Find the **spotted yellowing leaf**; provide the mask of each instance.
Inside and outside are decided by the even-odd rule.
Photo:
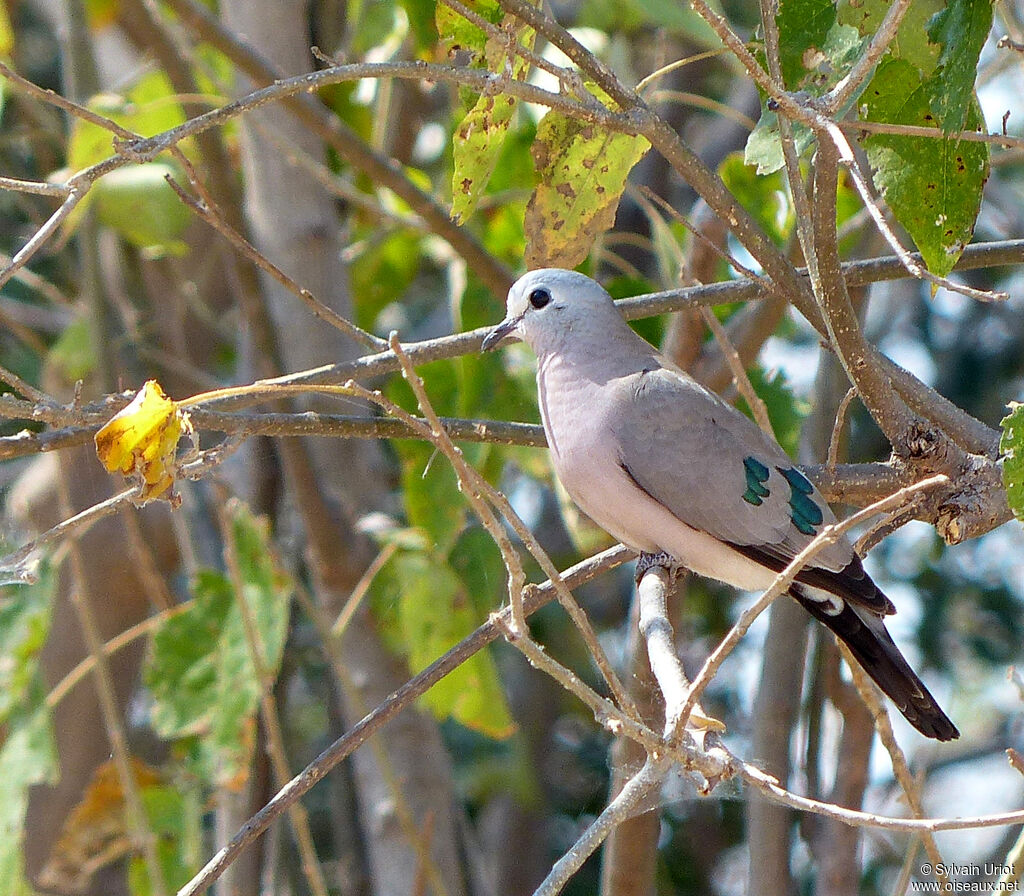
[[[481,95],[453,134],[453,157],[454,167],[452,187],[453,195],[451,217],[459,224],[472,214],[496,167],[518,103],[517,98],[499,89],[494,92]],[[507,36],[507,42],[491,37],[483,43],[483,56],[490,72],[524,81],[530,64],[521,56],[509,53],[508,46],[521,46],[532,51],[536,33],[510,15],[506,15],[500,27]]]
[[[989,150],[986,144],[944,135],[933,114],[930,99],[934,87],[910,63],[897,58],[882,61],[860,100],[860,115],[866,120],[885,124],[912,125],[934,131],[934,138],[884,133],[869,134],[862,142],[872,169],[874,182],[897,220],[910,233],[929,270],[943,277],[950,272],[972,237],[989,171]],[[979,105],[973,100],[967,110],[963,129],[980,133],[984,128]]]
[[[540,122],[532,153],[540,181],[527,207],[525,226],[527,238],[526,262],[528,268],[551,266],[574,268],[589,254],[595,240],[612,226],[628,174],[651,146],[643,136],[612,132],[593,124],[568,117],[552,109]]]
[[[171,491],[179,466],[177,446],[183,435],[195,442],[195,435],[189,416],[175,402],[168,398],[154,379],[146,382],[129,405],[120,411],[97,432],[95,439],[97,454],[109,472],[120,473],[131,481],[142,486],[139,503],[164,498],[176,506],[181,500]]]
[[[40,882],[48,888],[74,892],[85,891],[95,871],[133,853],[134,838],[126,819],[124,789],[113,760],[109,760],[96,769],[80,801],[65,818],[61,833],[40,876]],[[137,790],[152,787],[162,782],[159,774],[151,767],[133,757],[131,767]]]

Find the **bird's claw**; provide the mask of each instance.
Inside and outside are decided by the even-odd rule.
[[[635,580],[638,585],[643,576],[651,569],[659,567],[666,569],[674,582],[679,566],[678,562],[667,552],[661,551],[656,553],[641,552],[636,565]]]

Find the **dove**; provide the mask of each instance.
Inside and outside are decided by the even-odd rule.
[[[818,490],[775,441],[742,413],[693,379],[627,326],[608,293],[591,278],[570,270],[542,269],[526,273],[509,289],[506,317],[483,338],[482,350],[493,350],[507,335],[525,341],[536,355],[539,406],[555,473],[572,499],[597,525],[640,554],[641,568],[671,557],[671,563],[746,591],[766,590],[790,561],[836,518]],[[896,608],[866,572],[851,543],[844,536],[815,555],[797,575],[788,593],[844,643],[864,670],[919,732],[940,741],[956,739],[960,734],[895,645],[883,622]]]

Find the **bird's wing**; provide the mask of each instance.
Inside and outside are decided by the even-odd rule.
[[[611,415],[611,427],[621,465],[635,483],[685,524],[709,534],[770,569],[780,571],[827,525],[836,520],[823,498],[778,445],[744,415],[682,373],[670,368],[655,368],[624,377],[615,383],[616,414]],[[890,603],[873,584],[845,539],[819,551],[798,580],[846,598],[881,615],[892,611]]]

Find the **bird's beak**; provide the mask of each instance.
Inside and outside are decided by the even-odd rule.
[[[522,314],[512,317],[507,317],[490,331],[485,337],[481,345],[481,350],[485,352],[492,350],[501,342],[504,337],[508,335],[517,328],[522,319]]]

